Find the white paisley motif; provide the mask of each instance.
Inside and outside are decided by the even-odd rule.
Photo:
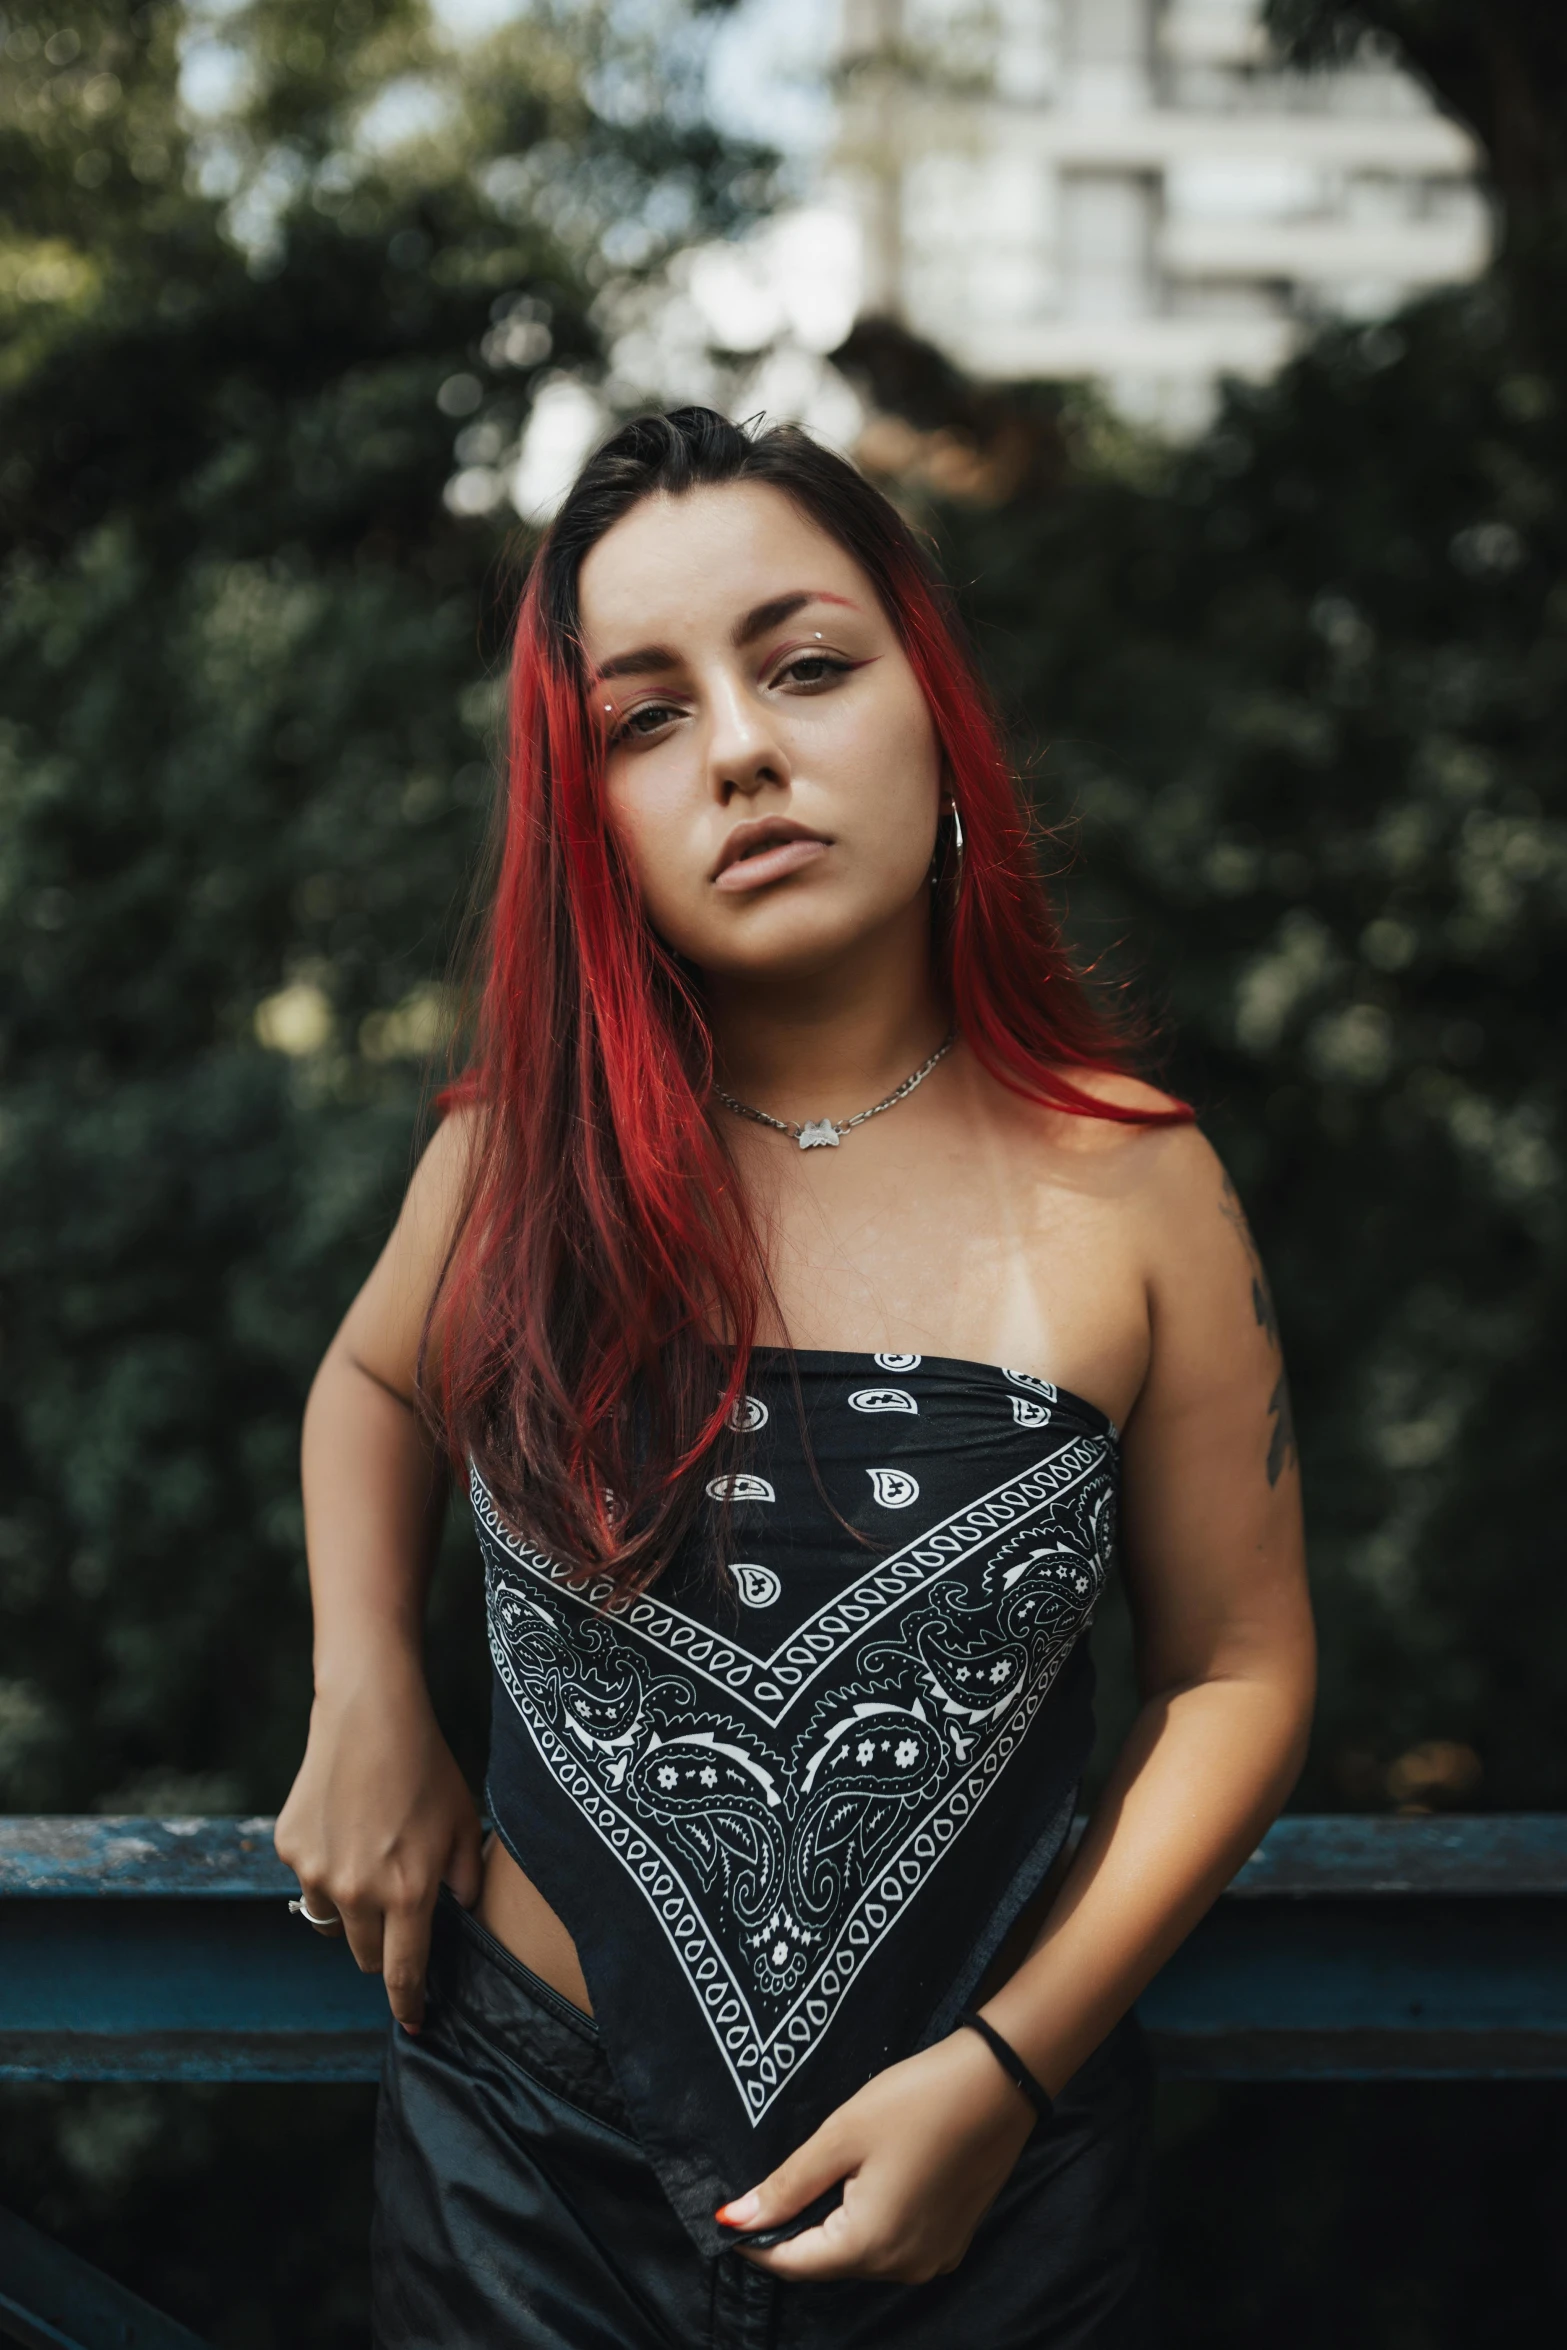
[[[705,1489],[708,1497],[716,1500],[773,1502],[776,1498],[775,1489],[769,1481],[757,1475],[742,1472],[711,1479]]]
[[[864,1413],[896,1412],[914,1415],[918,1412],[917,1402],[906,1390],[890,1387],[857,1389],[848,1396],[851,1409]]]
[[[867,1470],[876,1500],[882,1507],[901,1508],[909,1506],[919,1498],[919,1484],[913,1476],[900,1470],[876,1467]]]
[[[768,1406],[763,1399],[747,1394],[736,1399],[727,1416],[727,1424],[731,1429],[741,1433],[755,1432],[767,1424],[770,1415]]]
[[[1059,1400],[1059,1392],[1055,1385],[1035,1375],[1019,1370],[1006,1368],[1003,1375],[1014,1384],[1026,1387],[1052,1404]]]
[[[853,1981],[1003,1776],[1074,1648],[1103,1585],[1114,1549],[1114,1449],[1104,1438],[1065,1431],[1053,1447],[850,1579],[763,1655],[651,1590],[622,1605],[602,1578],[588,1586],[505,1527],[477,1470],[470,1480],[485,1562],[491,1648],[499,1676],[543,1765],[627,1874],[682,1970],[748,2117],[757,2122],[824,2035]],[[749,1606],[775,1604],[782,1587],[772,1570],[745,1563],[731,1569]],[[763,1603],[740,1580],[762,1576],[779,1588]]]
[[[1021,1427],[1029,1428],[1045,1426],[1049,1422],[1050,1414],[1045,1405],[1021,1396],[1012,1396],[1010,1400],[1014,1421]]]
[[[889,1372],[907,1372],[919,1367],[923,1358],[918,1354],[896,1353],[876,1353],[873,1358],[878,1367]]]
[[[732,1563],[728,1569],[736,1582],[741,1599],[747,1606],[760,1609],[772,1605],[779,1597],[782,1586],[779,1578],[773,1570],[763,1565],[752,1563]]]

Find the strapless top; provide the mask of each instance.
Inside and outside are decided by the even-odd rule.
[[[762,2178],[872,2074],[946,2033],[1062,1844],[1092,1737],[1092,1670],[1084,1634],[1114,1557],[1118,1484],[1117,1430],[1092,1404],[1020,1371],[912,1354],[796,1353],[804,1423],[783,1349],[754,1353],[737,1419],[743,1466],[709,1485],[708,1509],[726,1503],[728,1548],[715,1565],[711,1521],[695,1530],[651,1589],[629,1601],[543,1554],[504,1523],[477,1471],[470,1484],[485,1566],[494,1696],[488,1800],[500,1836],[574,1936],[606,2052],[666,2193],[702,2251],[721,2249],[714,2209]]]

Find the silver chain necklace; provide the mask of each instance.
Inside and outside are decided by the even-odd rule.
[[[728,1110],[793,1138],[802,1151],[820,1147],[837,1147],[845,1135],[871,1118],[896,1105],[920,1085],[957,1041],[957,1029],[953,1029],[922,1065],[880,1102],[839,1123],[827,1118],[799,1122],[782,1120],[743,1102],[714,1085],[715,1098]]]

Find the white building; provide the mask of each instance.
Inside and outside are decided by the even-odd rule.
[[[1492,236],[1472,142],[1405,74],[1374,58],[1333,74],[1284,73],[1269,54],[1258,0],[843,0],[836,127],[826,186],[860,223],[862,310],[896,316],[976,375],[996,379],[1101,378],[1124,411],[1178,432],[1202,421],[1219,374],[1271,374],[1305,325],[1327,316],[1378,317],[1421,290],[1474,275],[1485,265]]]

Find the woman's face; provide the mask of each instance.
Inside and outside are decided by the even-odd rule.
[[[814,972],[923,913],[938,812],[941,758],[927,705],[874,589],[849,555],[772,487],[748,482],[645,498],[596,543],[581,566],[578,601],[595,713],[606,735],[609,814],[627,850],[653,924],[668,944],[710,974],[746,978]]]

